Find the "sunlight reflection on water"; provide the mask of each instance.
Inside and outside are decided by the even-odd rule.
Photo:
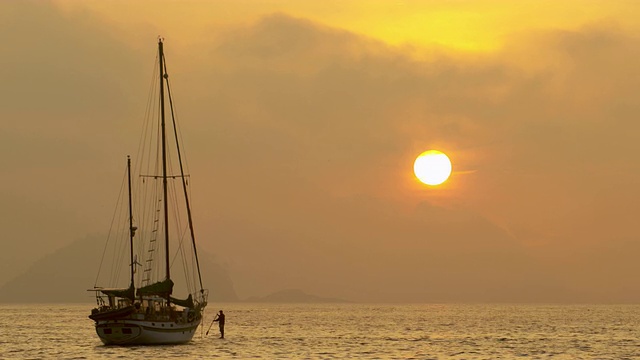
[[[95,333],[92,321],[87,318],[93,305],[68,305],[58,304],[36,305],[0,305],[0,359],[52,358],[61,359],[159,358],[311,358],[492,359],[530,358],[535,359],[640,359],[640,305],[436,305],[306,304],[241,304],[215,305],[215,310],[222,307],[227,315],[226,340],[219,339],[216,324],[207,337],[203,336],[215,312],[211,310],[193,341],[185,345],[121,347],[102,345]]]

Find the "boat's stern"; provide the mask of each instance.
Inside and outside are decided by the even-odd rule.
[[[124,344],[135,343],[136,339],[140,337],[142,333],[142,329],[139,325],[126,323],[117,323],[109,322],[107,323],[98,323],[95,328],[98,336],[105,345],[120,345]]]

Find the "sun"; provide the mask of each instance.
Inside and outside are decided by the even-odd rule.
[[[441,184],[447,180],[451,174],[452,168],[451,162],[447,156],[447,155],[440,151],[436,150],[429,150],[420,154],[416,159],[414,163],[414,173],[419,180],[425,184],[433,186]]]

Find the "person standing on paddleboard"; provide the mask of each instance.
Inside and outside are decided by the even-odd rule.
[[[224,332],[225,320],[225,316],[222,310],[220,310],[219,313],[213,321],[216,322],[216,320],[219,324],[219,327],[221,335],[220,338],[223,339],[224,339]]]

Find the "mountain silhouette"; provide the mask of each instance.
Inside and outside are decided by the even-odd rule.
[[[288,289],[284,290],[281,290],[263,297],[250,297],[243,301],[248,302],[255,302],[278,303],[346,303],[350,301],[334,298],[329,298],[308,294],[298,289]]]
[[[104,239],[95,236],[81,239],[42,258],[20,275],[9,281],[0,287],[0,302],[49,303],[74,303],[93,302],[95,298],[93,292],[85,291],[94,286],[104,246]],[[211,254],[199,252],[204,287],[209,289],[209,302],[232,302],[238,300],[232,281],[226,269],[214,261]],[[174,296],[180,297],[184,295],[178,288],[174,290]],[[127,287],[126,279],[121,286]]]

